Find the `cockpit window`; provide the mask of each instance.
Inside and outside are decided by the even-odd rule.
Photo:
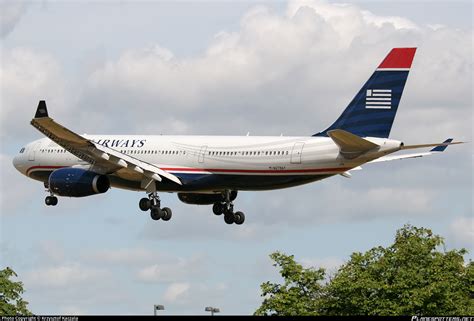
[[[22,147],[19,153],[23,153],[25,150],[24,146],[23,149]]]

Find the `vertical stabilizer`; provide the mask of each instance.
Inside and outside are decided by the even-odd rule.
[[[416,48],[393,48],[353,99],[338,119],[327,129],[312,136],[328,136],[328,132],[332,130],[339,129],[344,130],[361,137],[375,137],[388,138],[399,104],[412,62],[415,54]]]

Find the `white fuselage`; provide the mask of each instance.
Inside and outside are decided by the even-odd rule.
[[[172,184],[158,184],[158,189],[168,191],[218,192],[224,189],[253,190],[261,190],[283,188],[307,183],[345,172],[366,162],[399,150],[400,141],[378,138],[365,138],[381,146],[378,150],[366,154],[354,160],[347,159],[341,156],[338,147],[331,138],[323,137],[247,136],[187,136],[109,135],[83,135],[88,139],[140,160],[157,166],[179,177],[183,182],[183,187]],[[91,169],[91,165],[71,154],[48,138],[43,138],[30,143],[14,160],[15,167],[28,177],[46,182],[49,174],[57,168],[68,167],[81,167]],[[142,190],[139,177],[117,171],[113,173],[102,173],[110,175],[112,186],[135,190]]]

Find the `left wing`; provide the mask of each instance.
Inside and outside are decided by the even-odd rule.
[[[40,100],[35,116],[31,121],[31,124],[46,136],[71,153],[94,166],[94,170],[105,174],[109,174],[119,171],[140,176],[147,186],[154,181],[162,181],[162,176],[182,186],[180,179],[174,175],[156,166],[120,152],[111,148],[100,145],[77,134],[57,123],[53,119],[49,117],[45,101]]]

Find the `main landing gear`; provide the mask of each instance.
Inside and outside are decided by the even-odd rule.
[[[222,202],[218,202],[214,203],[213,208],[214,214],[219,215],[224,214],[224,219],[225,223],[230,224],[236,223],[234,224],[240,225],[244,223],[245,217],[244,213],[239,211],[235,212],[233,208],[234,206],[230,196],[230,191],[226,190],[223,194],[224,198]]]
[[[142,198],[139,202],[139,206],[142,211],[146,211],[150,210],[150,215],[153,220],[158,220],[162,219],[164,221],[169,221],[172,216],[172,212],[170,208],[166,207],[160,209],[160,199],[157,192],[150,193],[148,198]]]

